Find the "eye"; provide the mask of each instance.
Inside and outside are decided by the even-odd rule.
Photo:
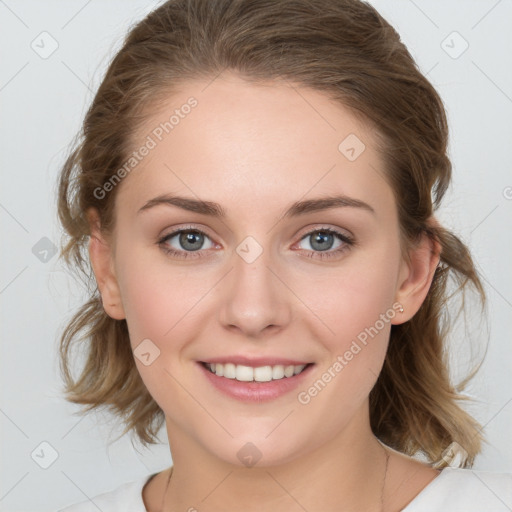
[[[349,247],[356,244],[353,238],[345,234],[339,232],[331,228],[320,228],[311,231],[301,238],[299,244],[305,241],[307,246],[303,249],[311,253],[306,256],[313,258],[327,258],[339,256],[343,252],[351,248]]]
[[[214,247],[213,243],[207,234],[200,230],[193,228],[187,228],[174,231],[161,238],[158,242],[159,244],[165,252],[174,256],[183,258],[192,257],[199,257],[199,255],[189,254],[198,251]],[[210,241],[206,244],[206,248],[204,245],[206,241]]]

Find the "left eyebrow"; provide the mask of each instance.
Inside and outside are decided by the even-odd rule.
[[[284,213],[283,217],[294,217],[306,214],[312,212],[336,208],[348,207],[359,208],[375,214],[375,210],[368,204],[360,200],[343,195],[338,195],[295,202]],[[211,201],[199,200],[180,196],[162,195],[148,201],[139,209],[139,213],[159,205],[169,205],[178,207],[185,210],[218,218],[227,218],[226,212],[220,204]]]
[[[301,215],[312,212],[335,208],[349,207],[358,208],[368,211],[375,215],[375,210],[368,204],[360,200],[343,195],[337,195],[339,196],[334,196],[301,201],[295,203],[285,212],[284,217],[292,217]]]

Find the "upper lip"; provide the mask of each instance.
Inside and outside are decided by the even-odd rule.
[[[236,356],[227,356],[221,357],[208,358],[200,362],[209,363],[218,363],[222,364],[229,363],[251,367],[274,366],[278,365],[289,366],[291,365],[296,366],[309,364],[312,361],[301,361],[293,359],[277,357],[258,357]]]

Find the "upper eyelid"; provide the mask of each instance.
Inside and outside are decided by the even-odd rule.
[[[351,238],[354,236],[347,230],[343,228],[329,226],[320,224],[316,226],[318,227],[307,228],[303,231],[301,230],[299,235],[298,235],[301,239],[305,236],[313,232],[325,230],[325,231],[329,231],[343,235],[349,238]]]
[[[212,241],[215,237],[209,234],[208,230],[202,227],[183,226],[183,227],[174,228],[166,234],[161,235],[158,239],[166,239],[171,238],[183,232],[192,231],[196,231],[201,233],[209,237]]]

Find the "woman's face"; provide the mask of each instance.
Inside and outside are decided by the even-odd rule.
[[[233,75],[225,75],[210,82],[190,82],[138,131],[134,146],[138,161],[120,184],[116,201],[116,225],[112,261],[137,367],[148,390],[165,413],[171,446],[187,439],[206,453],[237,465],[259,458],[258,465],[270,465],[294,459],[344,432],[368,432],[368,396],[383,365],[391,324],[406,320],[398,311],[399,287],[408,272],[400,253],[397,212],[392,190],[383,178],[383,166],[374,148],[372,134],[349,111],[317,91],[280,84],[252,85]],[[287,367],[307,365],[304,371],[292,377],[281,376]],[[204,364],[218,362],[214,370],[229,376],[216,376]],[[329,203],[320,202],[327,198],[339,198]],[[267,382],[247,382],[255,377]]]

